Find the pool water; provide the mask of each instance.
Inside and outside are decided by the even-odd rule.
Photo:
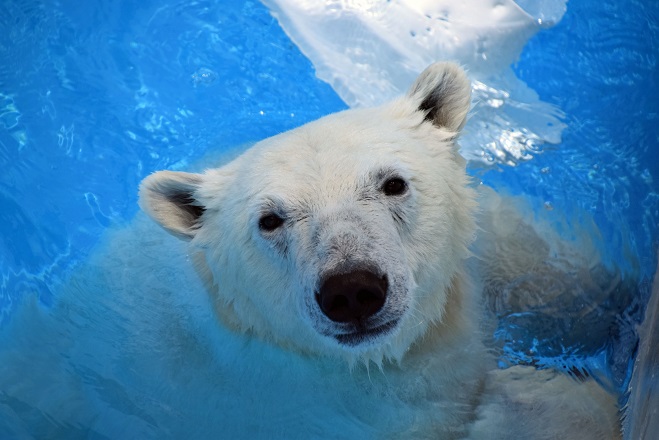
[[[181,168],[211,148],[225,148],[264,138],[344,107],[329,86],[314,78],[312,66],[293,46],[265,7],[255,2],[149,2],[77,2],[24,1],[2,3],[2,12],[2,55],[0,70],[0,137],[2,172],[2,283],[0,295],[0,323],[10,315],[17,301],[35,292],[45,305],[53,302],[53,288],[79,261],[84,260],[107,226],[124,223],[136,213],[137,186],[142,177],[156,169]],[[204,69],[213,73],[204,79]]]
[[[65,422],[32,420],[44,435],[87,437],[94,432],[122,433],[112,426],[119,420],[128,434],[158,437],[152,413],[137,411],[141,400],[162,386],[158,377],[131,376],[129,360],[108,358],[101,350],[119,343],[123,316],[102,318],[103,308],[86,302],[87,298],[111,306],[115,289],[142,294],[135,284],[167,300],[166,292],[179,285],[171,274],[145,274],[141,280],[104,280],[93,268],[100,256],[121,251],[130,234],[148,227],[137,213],[137,186],[143,177],[159,169],[188,169],[211,151],[229,151],[347,107],[344,92],[315,77],[321,66],[290,29],[283,29],[264,4],[253,1],[88,2],[24,0],[0,4],[0,261],[0,340],[18,363],[0,368],[0,376],[10,377],[10,368],[32,368],[48,354],[55,357],[69,349],[50,342],[51,335],[71,331],[51,322],[33,324],[30,318],[59,310],[58,297],[73,296],[70,326],[79,330],[86,325],[78,316],[107,327],[107,340],[79,339],[75,352],[82,358],[93,358],[84,371],[75,371],[84,385],[74,384],[108,415],[91,432]],[[504,141],[480,150],[477,137],[466,138],[464,149],[475,179],[514,195],[524,195],[536,211],[569,213],[568,227],[594,221],[604,241],[601,250],[611,299],[586,317],[578,300],[574,303],[574,322],[557,337],[538,338],[521,329],[540,315],[503,315],[497,333],[504,363],[527,362],[561,366],[573,374],[592,374],[619,391],[626,389],[636,340],[634,327],[642,319],[656,265],[659,216],[659,96],[657,65],[659,50],[659,3],[652,1],[572,0],[555,26],[536,30],[512,68],[513,77],[489,73],[482,78],[524,82],[536,95],[504,114],[505,123],[495,124],[496,106],[482,105],[470,132],[485,124],[503,133],[534,126],[526,109],[537,109],[545,127],[524,139],[522,154],[510,154]],[[22,419],[0,427],[0,437],[13,437],[39,404],[15,400],[7,390],[0,390],[0,403]],[[609,337],[565,344],[595,322],[615,323]],[[283,365],[282,354],[258,342],[238,341],[226,351],[239,353],[239,344],[251,344],[250,352]],[[57,373],[72,374],[65,361],[31,385],[35,388],[58,382]],[[189,378],[189,396],[206,396],[204,388],[213,377]],[[184,307],[204,322],[208,318],[193,301]],[[42,355],[20,352],[28,344],[44,348]],[[545,315],[547,328],[561,327],[552,315]],[[200,406],[191,404],[187,414],[192,422]],[[205,353],[194,353],[198,366],[208,361]],[[130,350],[137,352],[144,342],[129,341]],[[240,381],[230,366],[225,365],[227,377]],[[53,400],[67,389],[53,386]],[[150,358],[138,372],[158,363]],[[180,371],[171,384],[184,384]],[[171,255],[185,252],[171,243]],[[303,379],[310,365],[298,365]],[[117,294],[115,300],[127,302],[129,296]],[[301,379],[297,387],[316,386]],[[174,414],[173,408],[164,408],[161,414]],[[216,402],[217,407],[228,408],[230,403]],[[172,256],[170,264],[185,263]]]

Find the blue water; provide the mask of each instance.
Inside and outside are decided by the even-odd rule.
[[[251,1],[91,2],[47,1],[2,2],[0,6],[0,137],[0,271],[0,324],[8,318],[18,300],[35,293],[44,304],[53,302],[54,288],[90,251],[107,226],[124,223],[137,212],[137,185],[144,176],[157,169],[180,169],[211,148],[222,149],[265,138],[345,107],[329,86],[315,78],[311,64],[289,40],[263,5]]]
[[[158,169],[184,169],[211,150],[227,150],[283,131],[346,107],[329,86],[315,78],[313,66],[290,41],[262,4],[252,1],[86,2],[68,1],[3,1],[0,8],[0,333],[12,319],[20,303],[36,296],[47,309],[55,303],[59,286],[85,262],[107,229],[128,224],[137,212],[137,185],[143,177]],[[548,146],[531,160],[514,166],[472,167],[473,174],[493,187],[538,200],[538,209],[589,213],[604,237],[606,262],[621,274],[605,317],[622,323],[608,340],[596,340],[583,351],[593,358],[565,359],[567,367],[602,369],[620,389],[625,387],[634,343],[633,325],[640,320],[656,263],[659,217],[659,90],[657,70],[659,51],[659,1],[571,0],[562,22],[531,39],[513,70],[546,101],[563,109],[567,126],[560,145]],[[509,358],[517,362],[529,343],[514,336],[525,317],[516,315],[503,318],[499,332]],[[538,357],[560,358],[563,340],[547,340],[537,351]],[[574,336],[579,326],[564,334]]]
[[[571,212],[585,212],[592,216],[602,235],[606,260],[621,271],[621,283],[612,290],[607,312],[595,311],[592,316],[580,316],[574,328],[565,329],[565,323],[554,318],[545,325],[550,329],[561,329],[560,338],[546,338],[545,345],[533,350],[536,357],[547,356],[547,364],[558,363],[567,358],[565,369],[604,370],[617,387],[624,388],[630,371],[627,359],[633,355],[634,339],[631,330],[642,317],[656,266],[659,232],[659,79],[657,72],[659,52],[659,3],[652,1],[601,2],[583,0],[569,2],[566,15],[554,28],[538,34],[527,45],[514,69],[517,75],[537,92],[542,100],[556,105],[565,112],[566,127],[561,144],[547,148],[544,153],[514,168],[500,166],[497,172],[487,172],[482,179],[494,187],[535,198],[542,203],[538,208]],[[507,341],[505,349],[515,360],[528,361],[531,344],[521,330],[540,317],[512,315],[501,323],[500,333]],[[606,348],[602,351],[582,345],[583,352],[598,355],[588,358],[560,356],[570,338],[579,338],[601,325],[602,329],[615,323],[608,340],[590,340]]]
[[[628,270],[630,259],[638,258],[643,278],[653,275],[655,267],[659,221],[659,77],[657,71],[659,60],[659,3],[652,1],[581,1],[569,1],[566,16],[556,27],[540,34],[530,41],[515,68],[517,75],[539,93],[541,99],[556,105],[564,111],[567,125],[562,144],[516,170],[506,170],[505,180],[514,182],[527,193],[537,195],[557,207],[576,205],[592,214],[611,248],[619,253],[618,264]]]

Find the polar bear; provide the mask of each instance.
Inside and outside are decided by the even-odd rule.
[[[557,372],[519,366],[498,370],[483,342],[481,292],[489,276],[471,273],[466,264],[476,232],[477,196],[455,144],[470,109],[470,83],[464,71],[453,63],[432,64],[421,74],[405,96],[376,108],[346,110],[259,142],[231,162],[199,174],[161,170],[147,177],[140,186],[140,205],[145,212],[171,234],[186,241],[208,291],[218,320],[226,327],[326,365],[343,365],[325,373],[330,384],[335,374],[345,385],[337,399],[346,411],[359,412],[362,422],[381,430],[374,438],[497,439],[620,438],[616,400],[593,381],[580,383]]]

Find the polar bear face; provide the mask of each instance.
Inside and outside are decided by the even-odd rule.
[[[397,359],[434,324],[441,324],[455,278],[459,273],[474,231],[473,215],[474,199],[455,140],[469,110],[470,84],[462,70],[451,63],[436,63],[423,72],[406,96],[378,108],[346,110],[260,142],[227,165],[198,174],[163,171],[147,177],[141,185],[140,202],[143,209],[172,234],[187,240],[200,255],[200,271],[209,281],[209,287],[218,315],[228,326],[303,352],[367,360]]]

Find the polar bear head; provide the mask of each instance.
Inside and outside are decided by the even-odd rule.
[[[452,63],[436,63],[427,68],[403,97],[377,108],[345,110],[258,143],[228,164],[199,174],[165,171],[148,176],[141,185],[140,202],[142,209],[171,234],[189,241],[200,257],[200,268],[210,281],[210,290],[218,315],[226,325],[302,352],[366,360],[398,359],[433,326],[442,326],[451,295],[461,294],[455,286],[474,231],[474,195],[468,184],[464,161],[458,154],[455,140],[465,121],[470,103],[470,83],[462,70]]]

